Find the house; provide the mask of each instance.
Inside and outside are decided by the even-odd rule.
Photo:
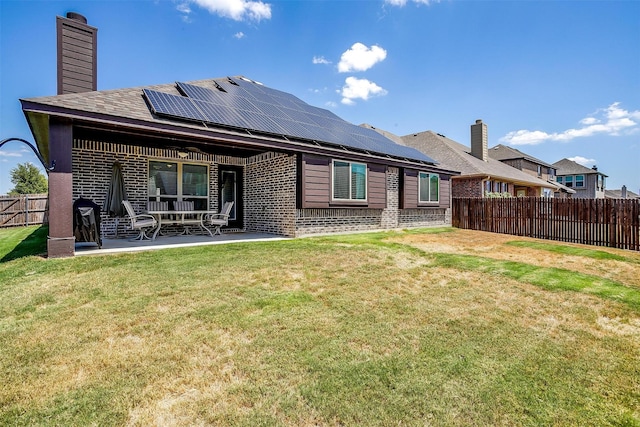
[[[627,189],[627,187],[623,185],[620,190],[605,190],[605,198],[610,199],[640,199],[640,195],[637,194]]]
[[[596,199],[605,197],[606,175],[598,171],[597,167],[589,168],[581,165],[571,160],[565,158],[553,164],[557,171],[557,181],[562,184],[576,191],[573,197],[578,198],[587,198]]]
[[[553,166],[523,152],[517,149],[501,144],[499,144],[489,149],[489,156],[494,159],[498,160],[537,178],[544,180],[555,187],[554,193],[556,197],[570,197],[575,194],[575,190],[556,182],[556,170]],[[544,189],[545,197],[551,197],[551,189]]]
[[[217,211],[227,200],[235,202],[228,229],[236,231],[264,232],[293,237],[310,234],[450,224],[450,179],[457,173],[443,167],[427,155],[413,148],[398,144],[372,130],[350,124],[329,111],[309,105],[293,95],[240,76],[103,91],[95,91],[95,31],[81,15],[71,14],[64,18],[58,17],[59,73],[59,95],[21,100],[23,110],[40,152],[47,161],[56,164],[49,176],[50,203],[48,253],[50,257],[73,256],[75,244],[72,229],[72,205],[79,197],[88,198],[102,206],[106,196],[114,163],[121,164],[128,199],[137,212],[145,211],[151,201],[193,201],[196,209]],[[103,212],[101,233],[110,235],[127,233],[124,222]]]
[[[484,197],[495,193],[519,196],[532,196],[539,197],[553,192],[556,188],[554,184],[521,171],[489,156],[488,145],[488,133],[486,124],[479,120],[471,126],[471,148],[432,131],[425,131],[400,137],[400,141],[405,145],[416,149],[439,162],[440,167],[461,172],[451,177],[451,189],[452,197]],[[377,130],[384,134],[382,130]]]

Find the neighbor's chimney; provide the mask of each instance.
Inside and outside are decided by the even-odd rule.
[[[621,189],[621,198],[623,199],[627,199],[627,189],[626,185],[623,185]]]
[[[57,94],[62,94],[86,92],[97,90],[97,29],[88,25],[85,17],[75,12],[68,12],[65,17],[57,17]]]
[[[471,125],[471,154],[475,157],[486,162],[489,158],[488,153],[488,136],[487,125],[482,122],[479,118],[474,125]]]

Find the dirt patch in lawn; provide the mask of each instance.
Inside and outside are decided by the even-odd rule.
[[[555,267],[598,276],[619,282],[631,286],[640,288],[640,254],[635,252],[603,247],[580,245],[493,233],[470,230],[456,229],[452,232],[440,233],[409,234],[393,240],[415,247],[427,252],[437,252],[472,255],[500,260],[506,260],[526,263],[543,267]],[[564,245],[596,251],[603,251],[626,258],[629,262],[625,261],[596,259],[586,256],[567,255],[550,252],[542,249],[511,246],[507,242],[519,241],[545,243],[552,245]]]

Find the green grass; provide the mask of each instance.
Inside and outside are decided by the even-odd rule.
[[[506,243],[506,245],[517,247],[531,248],[538,250],[551,252],[557,254],[584,257],[600,260],[611,260],[627,262],[633,262],[638,263],[638,261],[633,258],[623,256],[605,251],[567,245],[555,244],[549,242],[523,241],[511,241]]]
[[[613,281],[568,271],[468,256],[424,252],[401,243],[404,232],[393,232],[214,246],[67,259],[15,258],[0,265],[0,425],[238,425],[245,426],[532,425],[640,426],[640,320],[636,291],[617,297],[625,288]],[[592,290],[610,288],[614,296]],[[4,230],[0,230],[0,241],[6,244]]]
[[[446,254],[432,254],[437,261],[437,265],[469,271],[477,271],[492,275],[502,275],[520,282],[535,285],[548,290],[559,291],[570,291],[586,293],[621,302],[640,313],[640,290],[626,286],[618,282],[609,279],[559,268],[541,267],[519,262],[497,260],[475,256]]]
[[[29,226],[27,227],[16,227],[0,229],[0,262],[8,261],[27,256],[43,256],[46,252],[46,241],[48,230],[48,226]]]

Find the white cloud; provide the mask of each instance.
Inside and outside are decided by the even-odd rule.
[[[355,104],[355,99],[368,100],[369,97],[376,96],[383,96],[387,94],[386,90],[374,83],[366,79],[360,79],[353,77],[347,77],[345,80],[345,85],[340,92],[341,96],[343,97],[341,102],[346,105],[351,105]]]
[[[330,61],[326,59],[322,56],[314,56],[312,60],[312,63],[315,64],[331,64],[331,61]]]
[[[16,152],[10,151],[0,150],[0,157],[22,157],[22,156],[21,152]]]
[[[385,0],[385,4],[388,4],[392,6],[404,7],[407,4],[408,0]],[[440,0],[411,0],[415,3],[420,4],[429,5],[432,3],[439,3]]]
[[[238,21],[250,20],[254,21],[258,21],[271,18],[271,5],[260,1],[234,0],[188,0],[181,3],[177,6],[178,11],[188,16],[192,11],[189,4],[193,3],[207,10],[211,13],[225,18],[229,18]]]
[[[615,102],[608,107],[597,111],[580,121],[581,127],[576,129],[572,128],[559,133],[549,133],[542,131],[521,130],[510,132],[499,140],[510,145],[536,145],[547,141],[558,142],[566,142],[577,138],[588,137],[600,134],[604,135],[617,136],[624,134],[631,134],[639,131],[640,127],[640,110],[630,111],[621,108],[619,102]]]
[[[596,163],[596,159],[590,159],[580,156],[574,156],[567,159],[573,161],[586,167],[590,167]]]
[[[188,3],[181,3],[176,7],[178,11],[185,14],[189,14],[191,13],[191,9]]]
[[[386,58],[387,52],[382,48],[376,45],[374,45],[370,48],[361,43],[357,42],[349,49],[342,54],[338,67],[338,72],[343,72],[364,71],[372,67],[377,63],[382,61]]]
[[[238,39],[241,39],[245,37],[245,34],[243,32],[239,32],[235,34],[234,33],[234,37]]]

